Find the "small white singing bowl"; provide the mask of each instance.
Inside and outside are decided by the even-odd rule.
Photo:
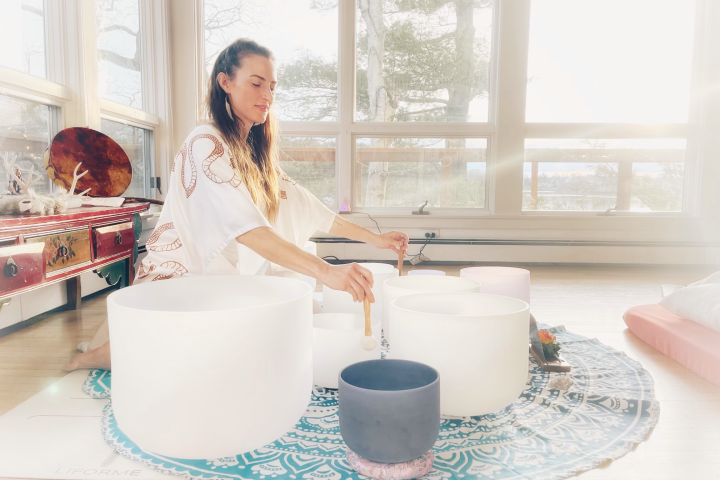
[[[386,279],[399,276],[398,269],[389,264],[379,263],[359,263],[359,265],[367,269],[372,273],[374,284],[372,291],[375,297],[375,303],[371,304],[372,312],[370,315],[380,317],[383,311],[383,284]],[[352,296],[348,293],[343,291],[335,290],[323,285],[323,313],[353,313],[364,314],[363,303],[353,301]]]
[[[391,328],[390,313],[390,303],[397,298],[409,295],[421,293],[446,292],[472,292],[479,293],[481,289],[481,285],[472,279],[462,278],[451,276],[429,275],[418,275],[393,278],[386,280],[383,286],[383,303],[382,320],[383,336],[390,343],[390,332]]]
[[[409,276],[420,275],[430,275],[445,276],[446,272],[440,270],[420,269],[415,269],[417,270],[412,270],[408,271],[407,275]]]
[[[485,267],[473,267],[465,268],[460,271],[460,277],[472,279],[477,281],[482,285],[481,292],[485,293],[512,297],[530,303],[530,272],[526,269],[511,267],[498,267],[489,266]]]
[[[393,333],[390,355],[395,359],[409,360],[426,364],[440,372],[441,413],[458,416],[476,416],[498,411],[515,401],[525,388],[528,370],[529,305],[524,301],[504,296],[475,293],[429,293],[398,298],[392,302],[390,315]]]
[[[313,315],[313,376],[314,384],[321,387],[330,388],[338,388],[338,376],[345,367],[361,361],[381,359],[381,352],[379,341],[374,350],[368,351],[362,348],[362,342],[365,337],[364,328],[365,323],[364,315],[343,313],[324,313]],[[380,317],[370,319],[373,336],[379,340],[381,331],[381,322]]]

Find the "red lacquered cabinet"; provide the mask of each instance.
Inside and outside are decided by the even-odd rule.
[[[81,299],[79,275],[121,261],[125,262],[126,283],[131,285],[134,276],[133,263],[135,241],[134,215],[144,212],[150,207],[148,203],[131,203],[118,207],[95,207],[74,209],[65,214],[45,216],[17,215],[0,215],[0,306],[10,297],[31,291],[53,283],[67,281],[68,307],[77,308]]]

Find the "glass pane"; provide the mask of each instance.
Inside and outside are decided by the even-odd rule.
[[[45,37],[44,22],[44,0],[2,0],[0,4],[0,51],[0,65],[5,66],[37,76],[46,77]]]
[[[695,4],[694,0],[533,0],[531,10],[526,117],[527,122],[686,122],[688,117]]]
[[[648,212],[677,212],[682,210],[684,164],[686,139],[648,139],[612,140],[590,139],[583,140],[555,139],[526,139],[523,194],[523,209],[547,211],[605,211],[611,209],[623,211]]]
[[[485,208],[486,150],[488,141],[483,138],[452,139],[434,138],[405,138],[357,138],[354,177],[355,204],[359,207],[417,207],[428,201],[427,209],[439,207],[454,208]]]
[[[336,139],[324,137],[288,137],[282,136],[280,142],[279,162],[281,167],[290,177],[312,193],[326,205],[333,210],[337,208],[335,161],[336,155]]]
[[[489,73],[492,27],[492,0],[413,2],[402,0],[359,0],[357,13],[356,64],[356,120],[361,121],[386,122],[391,121],[488,122]]]
[[[337,2],[333,0],[305,0],[301,1],[269,0],[204,0],[205,56],[206,74],[210,74],[218,53],[238,38],[250,38],[271,50],[276,58],[278,78],[274,108],[278,119],[304,121],[337,121],[337,67],[338,21]]]
[[[20,170],[23,180],[27,182],[30,169],[34,167],[33,179],[40,175],[40,180],[31,187],[37,192],[50,193],[52,182],[45,172],[43,156],[51,140],[49,117],[51,107],[43,104],[4,95],[0,95],[0,155],[11,161],[15,158],[15,168]],[[3,173],[1,178],[0,193],[9,190],[10,177],[5,169],[4,163],[0,159],[0,169]]]
[[[98,27],[97,37],[98,57],[99,93],[101,97],[135,108],[142,109],[142,69],[139,21],[139,9],[138,0],[96,0],[97,23]]]
[[[132,178],[130,186],[122,195],[128,197],[150,197],[148,185],[151,172],[150,164],[152,143],[148,138],[148,130],[132,126],[126,125],[113,121],[105,119],[101,119],[101,132],[107,135],[117,142],[123,149],[128,156],[132,166]]]

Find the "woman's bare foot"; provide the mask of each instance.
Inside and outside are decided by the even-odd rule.
[[[81,353],[76,356],[62,368],[67,372],[82,368],[95,369],[101,369],[110,370],[110,345],[108,341],[105,344],[93,350],[91,350],[85,353]]]

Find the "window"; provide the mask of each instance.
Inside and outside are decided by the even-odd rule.
[[[44,159],[44,154],[55,132],[51,127],[52,116],[57,113],[57,108],[36,102],[0,94],[0,154],[10,161],[15,158],[15,168],[20,170],[23,179],[27,180],[31,168],[34,168],[34,177],[39,174],[40,180],[32,186],[36,192],[50,192],[52,188],[50,178],[45,174]],[[4,174],[0,192],[6,191],[10,180],[3,163],[1,167]]]
[[[128,156],[132,167],[132,180],[130,185],[123,195],[129,197],[150,197],[150,179],[152,175],[151,167],[152,163],[152,131],[106,119],[101,119],[101,131],[117,142],[123,149]]]
[[[473,2],[409,2],[398,0],[357,0],[356,75],[357,79],[356,102],[356,120],[376,122],[488,122],[489,70],[491,54],[492,2],[488,0]]]
[[[45,36],[45,17],[43,0],[3,0],[0,4],[0,52],[0,64],[30,74],[41,77],[46,77]]]
[[[310,2],[289,2],[282,0],[248,0],[241,2],[234,0],[204,0],[205,60],[206,76],[210,73],[219,52],[238,38],[250,38],[273,51],[278,71],[278,81],[274,110],[279,119],[299,121],[337,121],[337,76],[338,14],[333,2],[322,0]]]
[[[335,167],[336,151],[336,139],[332,137],[285,137],[281,137],[279,153],[279,162],[282,169],[292,178],[332,209],[337,209],[337,195]]]
[[[584,0],[533,0],[531,10],[526,117],[527,122],[598,122],[637,123],[686,122],[688,118],[695,7],[693,0]]]
[[[553,139],[549,140],[527,139],[525,143],[525,162],[523,184],[523,209],[545,211],[569,210],[574,211],[600,211],[613,210],[639,212],[681,212],[682,206],[685,148],[686,141],[682,139],[616,140],[589,139],[583,140]]]
[[[448,138],[404,138],[357,138],[356,145],[354,178],[355,204],[360,207],[417,207],[428,201],[427,208],[484,208],[486,203],[485,192],[487,139],[483,138],[452,139]]]
[[[138,0],[96,0],[96,9],[98,29],[97,34],[99,91],[100,97],[128,106],[139,109],[143,108],[141,42],[139,10]]]

